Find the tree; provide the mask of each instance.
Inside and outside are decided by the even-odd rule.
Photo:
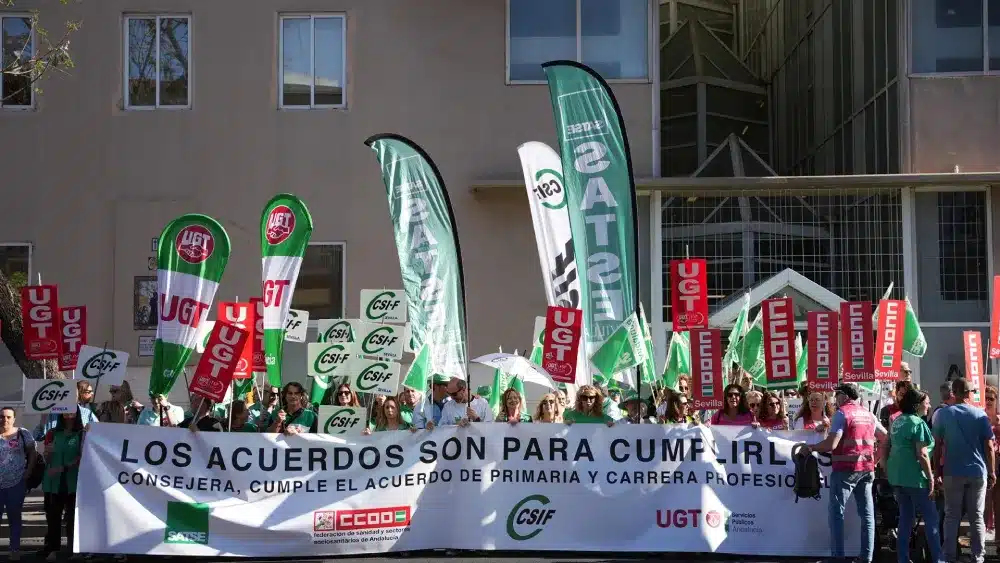
[[[27,18],[27,29],[34,29],[34,42],[31,33],[18,34],[14,33],[5,34],[1,45],[3,57],[0,61],[0,77],[3,81],[3,102],[14,100],[32,92],[41,93],[38,82],[53,72],[67,72],[74,67],[69,50],[70,38],[83,24],[79,21],[66,21],[63,33],[54,41],[47,31],[39,25],[39,13],[34,9]],[[29,360],[25,357],[21,316],[20,292],[0,268],[0,337],[24,374],[29,378],[42,378],[44,373],[51,377],[65,377],[58,369],[58,363],[53,360],[43,362]],[[0,0],[0,8],[15,8],[16,0]],[[61,4],[66,5],[69,0],[60,0]]]

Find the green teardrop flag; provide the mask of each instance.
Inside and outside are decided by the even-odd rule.
[[[158,239],[157,258],[157,302],[150,304],[159,314],[149,388],[150,395],[167,394],[187,364],[197,344],[199,326],[205,321],[212,306],[218,286],[230,256],[230,240],[224,228],[213,218],[198,214],[186,214],[168,223]]]
[[[264,351],[268,381],[271,386],[280,387],[282,382],[281,369],[285,331],[285,324],[303,257],[309,242],[313,228],[312,218],[304,203],[296,196],[289,194],[278,194],[269,201],[263,211],[261,223],[263,321],[264,335]]]

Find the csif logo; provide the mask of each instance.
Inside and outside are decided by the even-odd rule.
[[[319,337],[319,342],[353,342],[354,338],[352,326],[349,320],[339,320],[328,327]]]
[[[357,376],[355,382],[355,387],[358,392],[370,392],[392,379],[393,375],[389,364],[384,362],[375,362],[365,367]]]
[[[374,296],[368,303],[366,308],[365,315],[367,319],[376,321],[381,320],[390,315],[396,319],[397,315],[391,315],[400,309],[402,305],[402,300],[398,297],[394,291],[383,291]]]
[[[327,418],[323,426],[323,432],[329,434],[346,434],[349,430],[354,428],[360,424],[361,420],[354,408],[343,408],[335,411]]]
[[[295,215],[289,207],[284,205],[278,205],[272,209],[268,216],[264,236],[269,245],[277,245],[287,240],[291,235],[295,227],[296,221]]]
[[[170,501],[167,505],[166,529],[163,543],[172,544],[200,544],[205,545],[209,543],[209,529],[210,509],[208,505],[203,503],[191,503]]]
[[[509,537],[516,541],[525,541],[530,540],[539,535],[556,514],[556,509],[546,508],[551,502],[546,496],[539,494],[527,496],[515,504],[508,516],[506,523],[506,530]]]
[[[313,366],[314,372],[322,376],[326,376],[331,374],[340,366],[347,362],[350,358],[350,354],[347,352],[346,347],[340,344],[333,344],[322,349],[316,357]]]
[[[214,238],[212,234],[205,226],[194,224],[182,228],[178,233],[175,240],[175,250],[181,259],[191,264],[200,264],[209,258],[212,254],[214,250]]]
[[[564,208],[567,204],[567,200],[564,185],[563,175],[558,171],[550,169],[541,169],[535,175],[536,185],[532,191],[536,198],[544,207],[554,210]]]
[[[99,379],[111,372],[118,370],[121,366],[116,353],[112,351],[105,350],[89,358],[81,368],[81,373],[84,378],[92,380]]]
[[[362,354],[367,355],[377,355],[396,343],[400,339],[395,333],[395,328],[387,325],[383,325],[370,332],[361,343]]]
[[[51,409],[58,403],[67,399],[71,391],[67,386],[64,380],[54,380],[41,386],[34,394],[31,400],[32,408],[36,411],[45,411]]]

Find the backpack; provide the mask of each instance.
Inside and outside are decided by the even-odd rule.
[[[30,466],[26,466],[25,471],[26,475],[25,482],[25,492],[27,493],[41,485],[45,472],[46,466],[43,455],[36,452],[34,463]],[[27,463],[30,459],[27,441],[25,437],[26,432],[23,428],[19,430],[19,438],[22,443],[22,447]]]
[[[798,445],[793,448],[792,454],[795,467],[795,484],[793,490],[796,496],[796,504],[800,498],[812,498],[818,500],[821,498],[821,490],[822,486],[818,462],[817,458],[810,453],[803,451],[803,445]]]

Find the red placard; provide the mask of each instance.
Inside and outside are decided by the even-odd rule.
[[[263,315],[264,311],[263,298],[250,298],[254,316],[254,328],[251,335],[251,346],[252,368],[252,372],[265,373],[267,370],[264,349],[264,340]]]
[[[249,331],[217,320],[191,381],[189,391],[214,402],[221,402],[225,397],[228,387],[232,384],[234,372],[241,359],[241,354],[249,338]]]
[[[544,338],[542,367],[551,375],[553,381],[567,383],[575,383],[579,347],[581,341],[583,312],[577,309],[555,306],[549,306],[547,310]]]
[[[1000,275],[993,277],[993,295],[991,321],[990,342],[988,353],[990,358],[1000,358]]]
[[[791,298],[766,299],[761,303],[764,351],[767,382],[768,386],[793,384],[797,381],[796,357],[795,352],[793,307]]]
[[[26,286],[21,289],[21,304],[24,348],[27,359],[34,360],[57,359],[59,355],[58,314],[58,302],[57,285],[39,285],[37,286]]]
[[[709,409],[722,409],[724,404],[723,389],[723,372],[721,352],[721,329],[695,329],[690,331],[690,343],[692,387],[692,401],[694,410]]]
[[[697,328],[707,328],[709,308],[707,292],[707,264],[705,259],[686,259],[670,261],[671,287],[671,304],[673,331],[681,331]]]
[[[238,327],[250,333],[256,328],[253,304],[248,302],[220,302],[217,315],[218,321]],[[245,379],[253,377],[253,345],[244,346],[240,358],[233,375],[234,379]]]
[[[844,382],[868,382],[875,381],[872,335],[872,325],[871,302],[867,301],[845,302],[840,303],[841,336],[842,378]]]
[[[973,391],[972,398],[973,404],[980,408],[985,408],[984,396],[982,391],[985,390],[985,383],[984,366],[982,350],[981,334],[977,331],[963,331],[963,338],[965,353],[966,378],[970,383]]]
[[[838,382],[838,336],[838,313],[834,311],[808,311],[807,316],[807,329],[809,337],[807,364],[807,379],[810,390],[827,391],[833,391]]]
[[[74,307],[66,307],[59,310],[60,323],[59,330],[59,369],[63,371],[75,370],[81,346],[87,343],[87,336],[86,325],[87,315],[85,306],[78,306]]]
[[[881,300],[878,307],[878,320],[875,353],[875,379],[881,381],[894,381],[899,379],[901,375],[900,368],[902,357],[906,302],[901,300]]]

